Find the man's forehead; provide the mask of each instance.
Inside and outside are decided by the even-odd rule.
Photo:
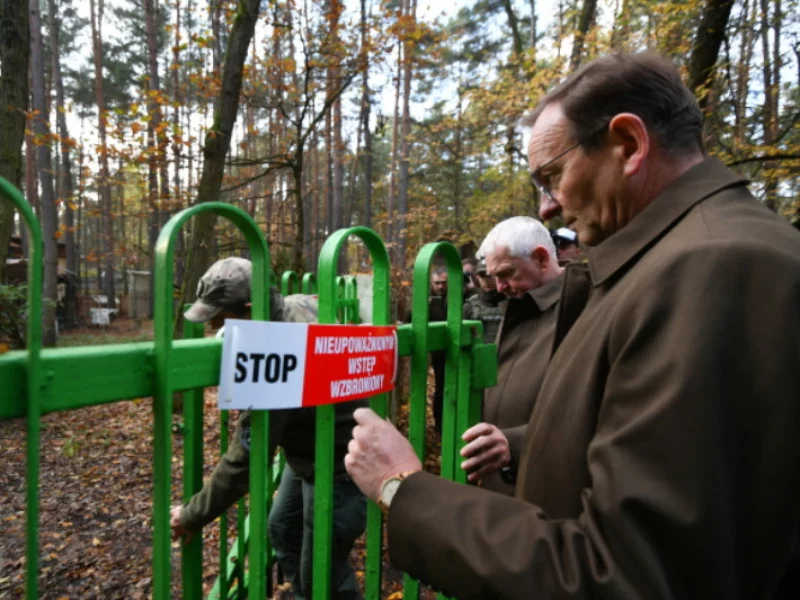
[[[493,274],[498,271],[514,264],[516,262],[514,258],[509,255],[507,246],[498,246],[494,252],[488,254],[486,258],[487,270],[488,274]]]
[[[559,105],[551,104],[545,108],[537,119],[529,135],[528,146],[528,154],[531,168],[534,170],[547,161],[560,149],[568,132],[568,123]]]

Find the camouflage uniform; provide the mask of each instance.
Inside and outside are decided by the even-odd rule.
[[[269,517],[269,537],[284,573],[293,586],[297,600],[311,596],[315,437],[315,408],[271,411],[269,438],[271,456],[279,444],[284,450],[286,465]],[[360,598],[352,569],[349,564],[349,554],[355,540],[365,530],[366,500],[344,470],[344,456],[355,425],[351,412],[359,406],[366,406],[366,401],[337,404],[335,414],[333,540],[331,571],[332,597],[339,600],[351,600]],[[250,416],[247,410],[238,420],[232,442],[201,491],[194,495],[181,512],[181,524],[188,529],[198,529],[216,519],[248,491],[249,477]],[[249,303],[251,270],[249,260],[229,258],[214,264],[199,282],[197,302],[185,313],[186,318],[195,322],[207,321],[231,306],[244,307]],[[313,323],[318,320],[318,297],[296,294],[282,298],[273,287],[270,294],[272,320]]]
[[[506,297],[502,294],[498,292],[488,292],[482,289],[466,300],[464,305],[463,312],[464,319],[482,321],[484,329],[484,334],[483,338],[485,343],[493,343],[496,341],[506,304]]]

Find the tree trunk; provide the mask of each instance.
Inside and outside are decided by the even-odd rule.
[[[90,0],[90,16],[92,32],[95,80],[95,92],[98,115],[98,128],[100,145],[99,154],[100,170],[99,187],[103,226],[103,250],[105,270],[104,284],[103,288],[106,295],[108,308],[116,308],[114,253],[113,217],[109,177],[107,134],[107,117],[105,109],[102,60],[103,56],[102,35],[103,0],[97,0],[97,11],[95,11],[95,0]]]
[[[116,177],[116,184],[118,199],[119,226],[118,235],[119,242],[118,246],[122,257],[122,294],[128,296],[128,278],[127,273],[128,267],[127,262],[128,250],[126,232],[125,205],[125,176],[124,163],[122,157],[119,157],[118,169]]]
[[[775,0],[772,17],[772,25],[770,21],[769,0],[760,0],[761,14],[761,32],[764,86],[763,131],[763,145],[772,147],[777,141],[779,129],[778,113],[779,107],[780,79],[780,53],[779,49],[780,37],[780,0]],[[765,179],[764,204],[774,211],[777,207],[778,183],[774,171],[777,165],[774,161],[770,161],[765,164]],[[770,49],[769,30],[774,29],[774,47]]]
[[[0,66],[0,124],[0,175],[19,188],[22,183],[22,146],[25,138],[26,114],[28,106],[28,65],[30,48],[29,37],[29,8],[26,0],[0,0]],[[15,211],[9,202],[0,201],[0,247],[4,258],[14,226]],[[5,281],[5,259],[0,261],[0,282]]]
[[[196,199],[197,203],[217,200],[220,192],[225,166],[225,160],[230,147],[231,135],[237,115],[243,76],[243,67],[254,32],[260,4],[259,0],[242,0],[234,20],[222,70],[222,77],[219,95],[215,102],[213,123],[206,136],[203,150],[204,162]],[[184,304],[194,295],[198,281],[208,266],[216,217],[209,213],[202,213],[194,219],[186,266],[186,274],[183,282],[180,305]],[[176,332],[182,327],[182,312],[176,321]]]
[[[397,183],[398,176],[397,169],[400,132],[400,92],[403,73],[402,67],[403,59],[403,52],[402,45],[399,40],[397,45],[398,51],[397,72],[394,83],[395,90],[395,101],[393,118],[390,175],[390,192],[387,199],[386,238],[390,246],[393,266],[398,267],[397,251],[397,244],[398,238],[395,223],[395,212],[398,198]]]
[[[399,232],[398,257],[398,266],[404,269],[406,262],[406,255],[408,236],[409,183],[410,141],[411,124],[410,109],[410,101],[412,66],[413,42],[407,35],[403,43],[404,48],[403,57],[403,107],[399,182],[398,205],[398,228]],[[412,23],[416,23],[416,0],[404,0],[406,5],[406,15]]]
[[[368,43],[369,28],[368,23],[368,16],[366,8],[366,0],[361,0],[360,4],[361,10],[361,20],[360,25],[362,54],[363,58],[361,112],[361,121],[364,138],[363,163],[364,197],[362,223],[367,227],[372,227],[372,171],[373,167],[372,144],[372,136],[370,126],[370,118],[371,104],[369,82]]]
[[[73,168],[70,149],[75,142],[70,138],[66,123],[64,89],[60,58],[60,20],[58,16],[55,0],[48,0],[48,11],[50,26],[50,45],[54,86],[56,91],[56,114],[61,154],[62,200],[64,204],[64,240],[66,247],[66,260],[67,278],[76,277],[78,272],[74,216],[74,197]],[[75,295],[68,293],[64,299],[64,322],[65,328],[72,328],[77,327],[77,299]],[[69,289],[73,289],[73,284],[79,288],[79,280],[69,284]]]
[[[719,50],[725,35],[728,21],[733,4],[733,0],[707,0],[702,12],[699,25],[695,37],[695,44],[689,62],[689,86],[695,93],[703,110],[707,107],[709,93],[715,74]]]
[[[510,0],[500,0],[506,13],[512,35],[513,51],[514,56],[517,57],[521,56],[524,50],[524,46],[519,28],[518,19]]]
[[[43,314],[43,346],[54,346],[56,341],[55,308],[57,297],[57,282],[58,252],[57,248],[58,212],[54,195],[52,159],[49,138],[50,131],[45,98],[44,48],[41,30],[41,22],[40,5],[38,0],[30,0],[30,25],[32,89],[34,115],[33,128],[36,138],[36,163],[41,192],[40,203],[40,216],[44,246],[43,296],[45,300]]]
[[[571,58],[570,63],[570,71],[575,71],[579,66],[583,57],[583,49],[586,37],[595,20],[596,14],[597,0],[583,0],[583,3],[579,18],[578,26],[574,38]]]

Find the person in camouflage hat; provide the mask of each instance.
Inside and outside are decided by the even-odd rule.
[[[482,322],[484,327],[484,343],[495,343],[503,316],[507,299],[505,295],[497,291],[494,277],[488,274],[485,258],[481,258],[477,263],[475,271],[479,285],[477,293],[466,299],[463,308],[463,315],[465,320],[478,320]]]
[[[286,463],[268,521],[269,537],[286,578],[291,582],[297,600],[312,596],[312,577],[315,435],[315,408],[274,411],[270,415],[270,456],[279,444],[283,449]],[[334,451],[334,482],[333,539],[331,567],[331,596],[338,600],[356,600],[360,598],[349,556],[353,544],[365,529],[366,500],[345,472],[343,459],[355,425],[352,415],[353,409],[366,405],[366,401],[336,404]],[[250,413],[246,410],[238,420],[231,444],[203,488],[184,505],[173,506],[171,513],[171,526],[175,535],[186,538],[222,514],[249,490]],[[250,261],[240,258],[228,258],[215,262],[200,280],[196,301],[183,316],[193,322],[210,322],[214,328],[222,327],[225,318],[249,319],[252,270]],[[274,287],[269,290],[271,321],[314,323],[318,320],[318,300],[316,296],[297,294],[282,298]]]

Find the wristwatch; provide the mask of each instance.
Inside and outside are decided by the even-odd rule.
[[[388,514],[391,503],[401,484],[405,479],[418,471],[407,471],[388,477],[381,485],[377,503],[385,514]]]

